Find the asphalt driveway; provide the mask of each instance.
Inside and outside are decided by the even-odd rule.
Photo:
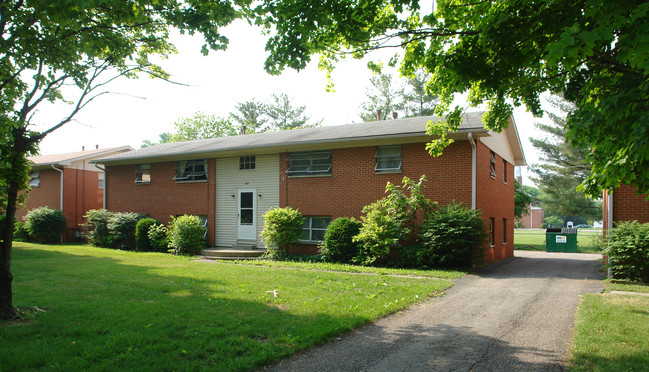
[[[412,371],[561,371],[567,358],[574,315],[582,294],[603,291],[602,274],[597,270],[601,255],[515,251],[515,257],[490,266],[478,273],[460,278],[445,296],[427,301],[401,313],[381,319],[370,325],[346,334],[338,341],[307,350],[266,369],[272,371]]]

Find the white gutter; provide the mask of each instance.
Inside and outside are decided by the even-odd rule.
[[[92,164],[98,169],[102,171],[104,176],[103,179],[104,183],[103,194],[102,192],[103,200],[103,204],[102,208],[105,209],[106,209],[106,197],[107,191],[106,184],[107,186],[106,172],[105,168],[101,168],[97,163]]]
[[[474,140],[471,131],[468,134],[468,139],[472,147],[472,165],[471,196],[471,207],[474,211],[476,208],[476,203],[477,181],[477,153],[476,144]]]
[[[63,182],[64,184],[64,179],[63,170],[61,169],[56,168],[54,164],[50,166],[55,170],[59,172],[60,172],[60,210],[63,211],[64,201],[64,187]]]

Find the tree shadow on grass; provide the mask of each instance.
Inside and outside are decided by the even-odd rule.
[[[0,364],[4,371],[50,368],[66,370],[198,370],[202,369],[225,370],[245,370],[276,360],[293,351],[327,339],[334,333],[346,330],[349,315],[339,317],[323,314],[296,315],[282,310],[282,303],[272,294],[253,286],[241,285],[234,288],[225,276],[233,273],[220,271],[217,266],[194,263],[188,265],[199,274],[186,276],[187,262],[180,260],[159,266],[144,254],[136,261],[119,257],[102,257],[58,250],[36,249],[14,250],[14,303],[20,307],[36,306],[46,311],[39,312],[31,322],[23,324],[0,324],[0,350],[12,352],[0,352]],[[367,319],[358,319],[363,324]]]

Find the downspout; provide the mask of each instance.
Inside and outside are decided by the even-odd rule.
[[[474,140],[471,131],[468,134],[468,139],[472,147],[472,172],[471,177],[472,175],[471,184],[471,207],[474,211],[476,208],[476,204],[477,182],[477,153],[476,144]]]
[[[61,169],[56,168],[54,164],[50,166],[55,170],[59,172],[60,172],[60,210],[63,211],[64,201],[64,179],[63,170]]]
[[[106,173],[105,168],[102,168],[96,163],[93,165],[98,169],[102,171],[104,176],[103,179],[104,183],[104,187],[102,195],[103,201],[102,199],[103,205],[103,209],[106,209],[106,198],[107,190],[106,186],[107,184]]]

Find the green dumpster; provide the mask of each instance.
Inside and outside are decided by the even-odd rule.
[[[547,252],[577,252],[578,243],[577,238],[577,228],[548,228],[546,231],[546,238],[545,243]]]

